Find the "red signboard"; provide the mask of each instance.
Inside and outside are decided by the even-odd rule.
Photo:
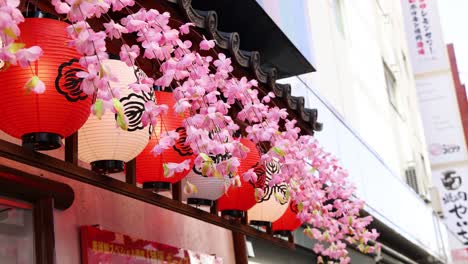
[[[104,230],[91,226],[83,226],[80,228],[81,238],[82,264],[86,264],[176,264],[190,264],[199,263],[222,264],[221,259],[207,254],[195,253],[191,251],[171,246],[149,241],[133,238],[129,236],[109,231]]]
[[[468,262],[468,248],[459,248],[461,249],[456,249],[452,250],[452,258],[454,263],[466,263],[467,260]]]

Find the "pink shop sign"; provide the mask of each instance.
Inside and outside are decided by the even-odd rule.
[[[461,249],[456,249],[452,250],[452,258],[455,263],[459,262],[464,261],[468,261],[468,248],[459,248]],[[464,263],[466,262],[462,262]]]

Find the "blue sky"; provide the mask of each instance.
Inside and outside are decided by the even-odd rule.
[[[442,25],[445,43],[453,43],[455,46],[455,50],[457,58],[458,66],[462,82],[468,84],[468,8],[468,0],[438,0],[439,9]]]

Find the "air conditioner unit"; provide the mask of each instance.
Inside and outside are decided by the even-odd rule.
[[[443,218],[444,216],[440,195],[438,189],[435,187],[430,187],[429,190],[432,202],[431,203],[433,209],[437,214],[439,217]]]
[[[414,166],[409,166],[405,171],[406,182],[415,192],[419,194],[420,193],[419,190],[417,178],[416,169]]]

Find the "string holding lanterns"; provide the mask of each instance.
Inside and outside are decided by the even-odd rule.
[[[160,115],[156,126],[152,128],[149,144],[136,158],[136,172],[137,182],[142,183],[144,189],[151,189],[158,191],[169,190],[172,184],[179,182],[187,175],[189,171],[177,172],[169,176],[165,170],[165,164],[172,163],[180,163],[187,159],[191,159],[191,168],[193,165],[193,153],[191,148],[185,144],[187,135],[182,123],[184,118],[180,115],[176,114],[173,109],[175,101],[171,92],[155,91],[156,104],[164,104],[168,106],[168,112],[164,115]],[[157,156],[153,155],[152,151],[162,134],[173,130],[178,133],[179,137],[173,146],[163,151]]]
[[[22,33],[21,40],[26,47],[37,45],[43,49],[43,54],[38,61],[31,63],[29,67],[22,68],[18,65],[12,65],[6,69],[0,71],[0,79],[3,96],[8,99],[3,101],[0,105],[0,111],[2,115],[2,121],[0,125],[0,130],[16,138],[22,138],[22,146],[36,150],[50,150],[58,148],[62,145],[61,140],[77,131],[85,122],[89,116],[92,98],[80,90],[81,79],[76,76],[76,72],[84,70],[78,62],[79,55],[74,48],[70,48],[67,44],[70,40],[66,33],[67,23],[61,21],[45,18],[27,18],[18,26]],[[28,92],[23,88],[28,81],[36,76],[44,83],[46,90],[41,94],[35,94]]]
[[[111,88],[120,92],[121,97],[119,101],[123,109],[119,110],[107,110],[99,116],[91,115],[87,121],[79,131],[78,136],[79,145],[78,152],[79,159],[91,164],[93,170],[100,173],[114,173],[123,171],[124,167],[124,163],[136,157],[146,146],[149,140],[149,128],[141,125],[145,103],[153,99],[153,93],[139,92],[138,93],[128,89],[128,85],[138,82],[134,68],[127,66],[123,61],[110,59],[102,61],[102,64],[114,72],[118,79],[110,82]],[[119,114],[115,111],[122,111],[122,113],[128,120],[127,131],[115,125]]]

